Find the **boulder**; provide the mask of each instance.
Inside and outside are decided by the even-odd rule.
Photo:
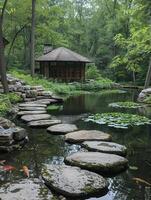
[[[27,98],[33,98],[37,97],[37,91],[35,90],[26,90],[25,93]]]
[[[10,183],[8,183],[1,185],[0,190],[0,199],[5,200],[49,200],[47,199],[52,200],[54,199],[53,196],[50,191],[44,184],[39,181],[39,179],[19,179],[21,180],[16,180]]]
[[[79,143],[85,141],[111,141],[111,135],[103,132],[102,131],[92,130],[79,130],[81,131],[72,132],[65,135],[65,140],[68,142],[75,143]]]
[[[54,125],[62,123],[61,122],[61,120],[57,120],[53,119],[51,120],[44,120],[32,121],[28,123],[28,126],[33,127],[47,127],[51,125]]]
[[[86,141],[81,145],[83,146],[87,149],[91,151],[94,151],[106,153],[117,154],[117,155],[126,156],[127,148],[124,146],[116,143],[110,142],[93,141],[92,141]]]
[[[104,195],[107,190],[108,184],[106,180],[101,176],[93,172],[92,172],[85,170],[81,170],[80,168],[61,165],[45,165],[45,166],[42,171],[42,178],[43,178],[46,185],[56,191],[56,192],[68,197],[70,197],[70,199],[75,198],[95,196],[97,194]]]
[[[146,98],[147,97],[151,95],[151,88],[147,88],[147,89],[142,90],[138,97],[138,101],[141,102],[143,102]]]
[[[70,165],[77,166],[84,169],[97,172],[101,174],[113,174],[111,175],[124,171],[128,166],[128,160],[125,158],[117,155],[104,153],[94,152],[77,152],[79,153],[75,153],[65,158],[65,163],[69,164]]]
[[[8,129],[6,128],[15,127],[15,124],[9,120],[2,117],[0,117],[0,126],[3,126],[1,127]]]
[[[60,124],[52,126],[51,126],[47,128],[47,131],[53,134],[64,134],[75,131],[78,129],[76,125],[72,124]]]
[[[12,128],[13,134],[13,138],[15,141],[19,141],[24,139],[27,135],[27,133],[25,129],[20,127],[14,127],[16,128]]]
[[[39,114],[35,115],[24,115],[20,118],[24,121],[27,122],[40,120],[49,119],[51,118],[51,115],[47,114]]]
[[[46,113],[45,109],[44,111],[21,111],[17,113],[18,116],[27,115],[32,115],[35,114],[33,115],[38,114],[45,114]]]

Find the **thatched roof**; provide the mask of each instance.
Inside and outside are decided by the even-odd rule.
[[[71,62],[82,62],[87,63],[92,62],[89,59],[83,56],[81,56],[81,55],[66,48],[62,47],[55,49],[48,53],[39,57],[39,58],[35,60],[39,62],[46,61],[53,61],[58,62],[56,61]]]

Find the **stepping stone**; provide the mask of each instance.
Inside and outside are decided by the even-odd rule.
[[[27,115],[40,114],[44,114],[48,112],[45,111],[21,111],[17,113],[18,116]]]
[[[25,103],[19,104],[19,107],[47,107],[47,105],[43,104],[37,104],[39,103],[36,104],[31,102],[29,103]]]
[[[11,184],[9,183],[8,183],[1,185],[0,190],[0,198],[3,200],[45,200],[47,199],[52,200],[53,198],[53,196],[49,189],[42,183],[38,180],[40,179],[27,179],[28,178],[24,179],[18,180],[12,182]]]
[[[50,104],[50,100],[48,99],[40,99],[42,100],[38,100],[31,102],[37,104],[42,104],[49,105]]]
[[[94,152],[77,152],[79,153],[75,153],[65,158],[65,163],[69,164],[70,165],[77,166],[84,169],[97,172],[101,174],[116,174],[125,170],[128,166],[128,160],[125,158],[117,155],[104,153]]]
[[[77,126],[73,124],[60,124],[52,126],[51,126],[47,128],[47,131],[51,132],[53,134],[64,134],[78,130]]]
[[[25,115],[21,117],[22,120],[26,122],[35,121],[39,120],[50,119],[51,117],[51,115],[47,114],[39,114],[37,115]]]
[[[43,178],[46,185],[51,189],[67,197],[70,197],[70,199],[74,198],[87,197],[95,196],[96,194],[100,194],[102,197],[108,190],[108,184],[106,180],[101,176],[93,172],[92,172],[85,170],[81,170],[81,169],[77,167],[73,167],[62,165],[45,165],[45,166],[42,170],[42,178]]]
[[[22,111],[41,111],[39,110],[44,111],[47,110],[43,107],[20,107],[19,109]]]
[[[102,131],[92,130],[82,130],[78,131],[66,134],[65,136],[65,140],[68,142],[75,143],[80,143],[84,141],[111,141],[111,135],[103,132]]]
[[[125,146],[115,143],[111,142],[107,142],[93,141],[86,141],[81,145],[83,146],[87,149],[91,151],[96,151],[105,153],[118,154],[116,155],[126,156],[127,148]]]
[[[47,127],[51,125],[54,125],[62,123],[61,122],[61,120],[39,120],[37,121],[32,121],[28,123],[28,126],[35,127]]]

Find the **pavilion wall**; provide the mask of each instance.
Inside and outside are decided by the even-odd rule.
[[[40,74],[47,78],[61,80],[66,82],[75,81],[84,81],[85,79],[85,63],[81,62],[58,62],[42,61],[44,62],[40,62]]]

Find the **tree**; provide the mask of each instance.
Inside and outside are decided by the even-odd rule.
[[[31,63],[30,61],[31,67],[31,74],[32,78],[34,76],[35,68],[35,54],[34,56],[35,52],[35,10],[36,0],[32,0],[32,18],[31,33],[31,56],[30,54],[31,58]]]
[[[6,70],[6,64],[4,54],[4,48],[3,33],[3,25],[4,13],[6,8],[7,2],[9,0],[5,0],[4,2],[0,16],[0,71],[2,86],[3,84],[4,93],[8,93],[9,91],[7,79]]]

